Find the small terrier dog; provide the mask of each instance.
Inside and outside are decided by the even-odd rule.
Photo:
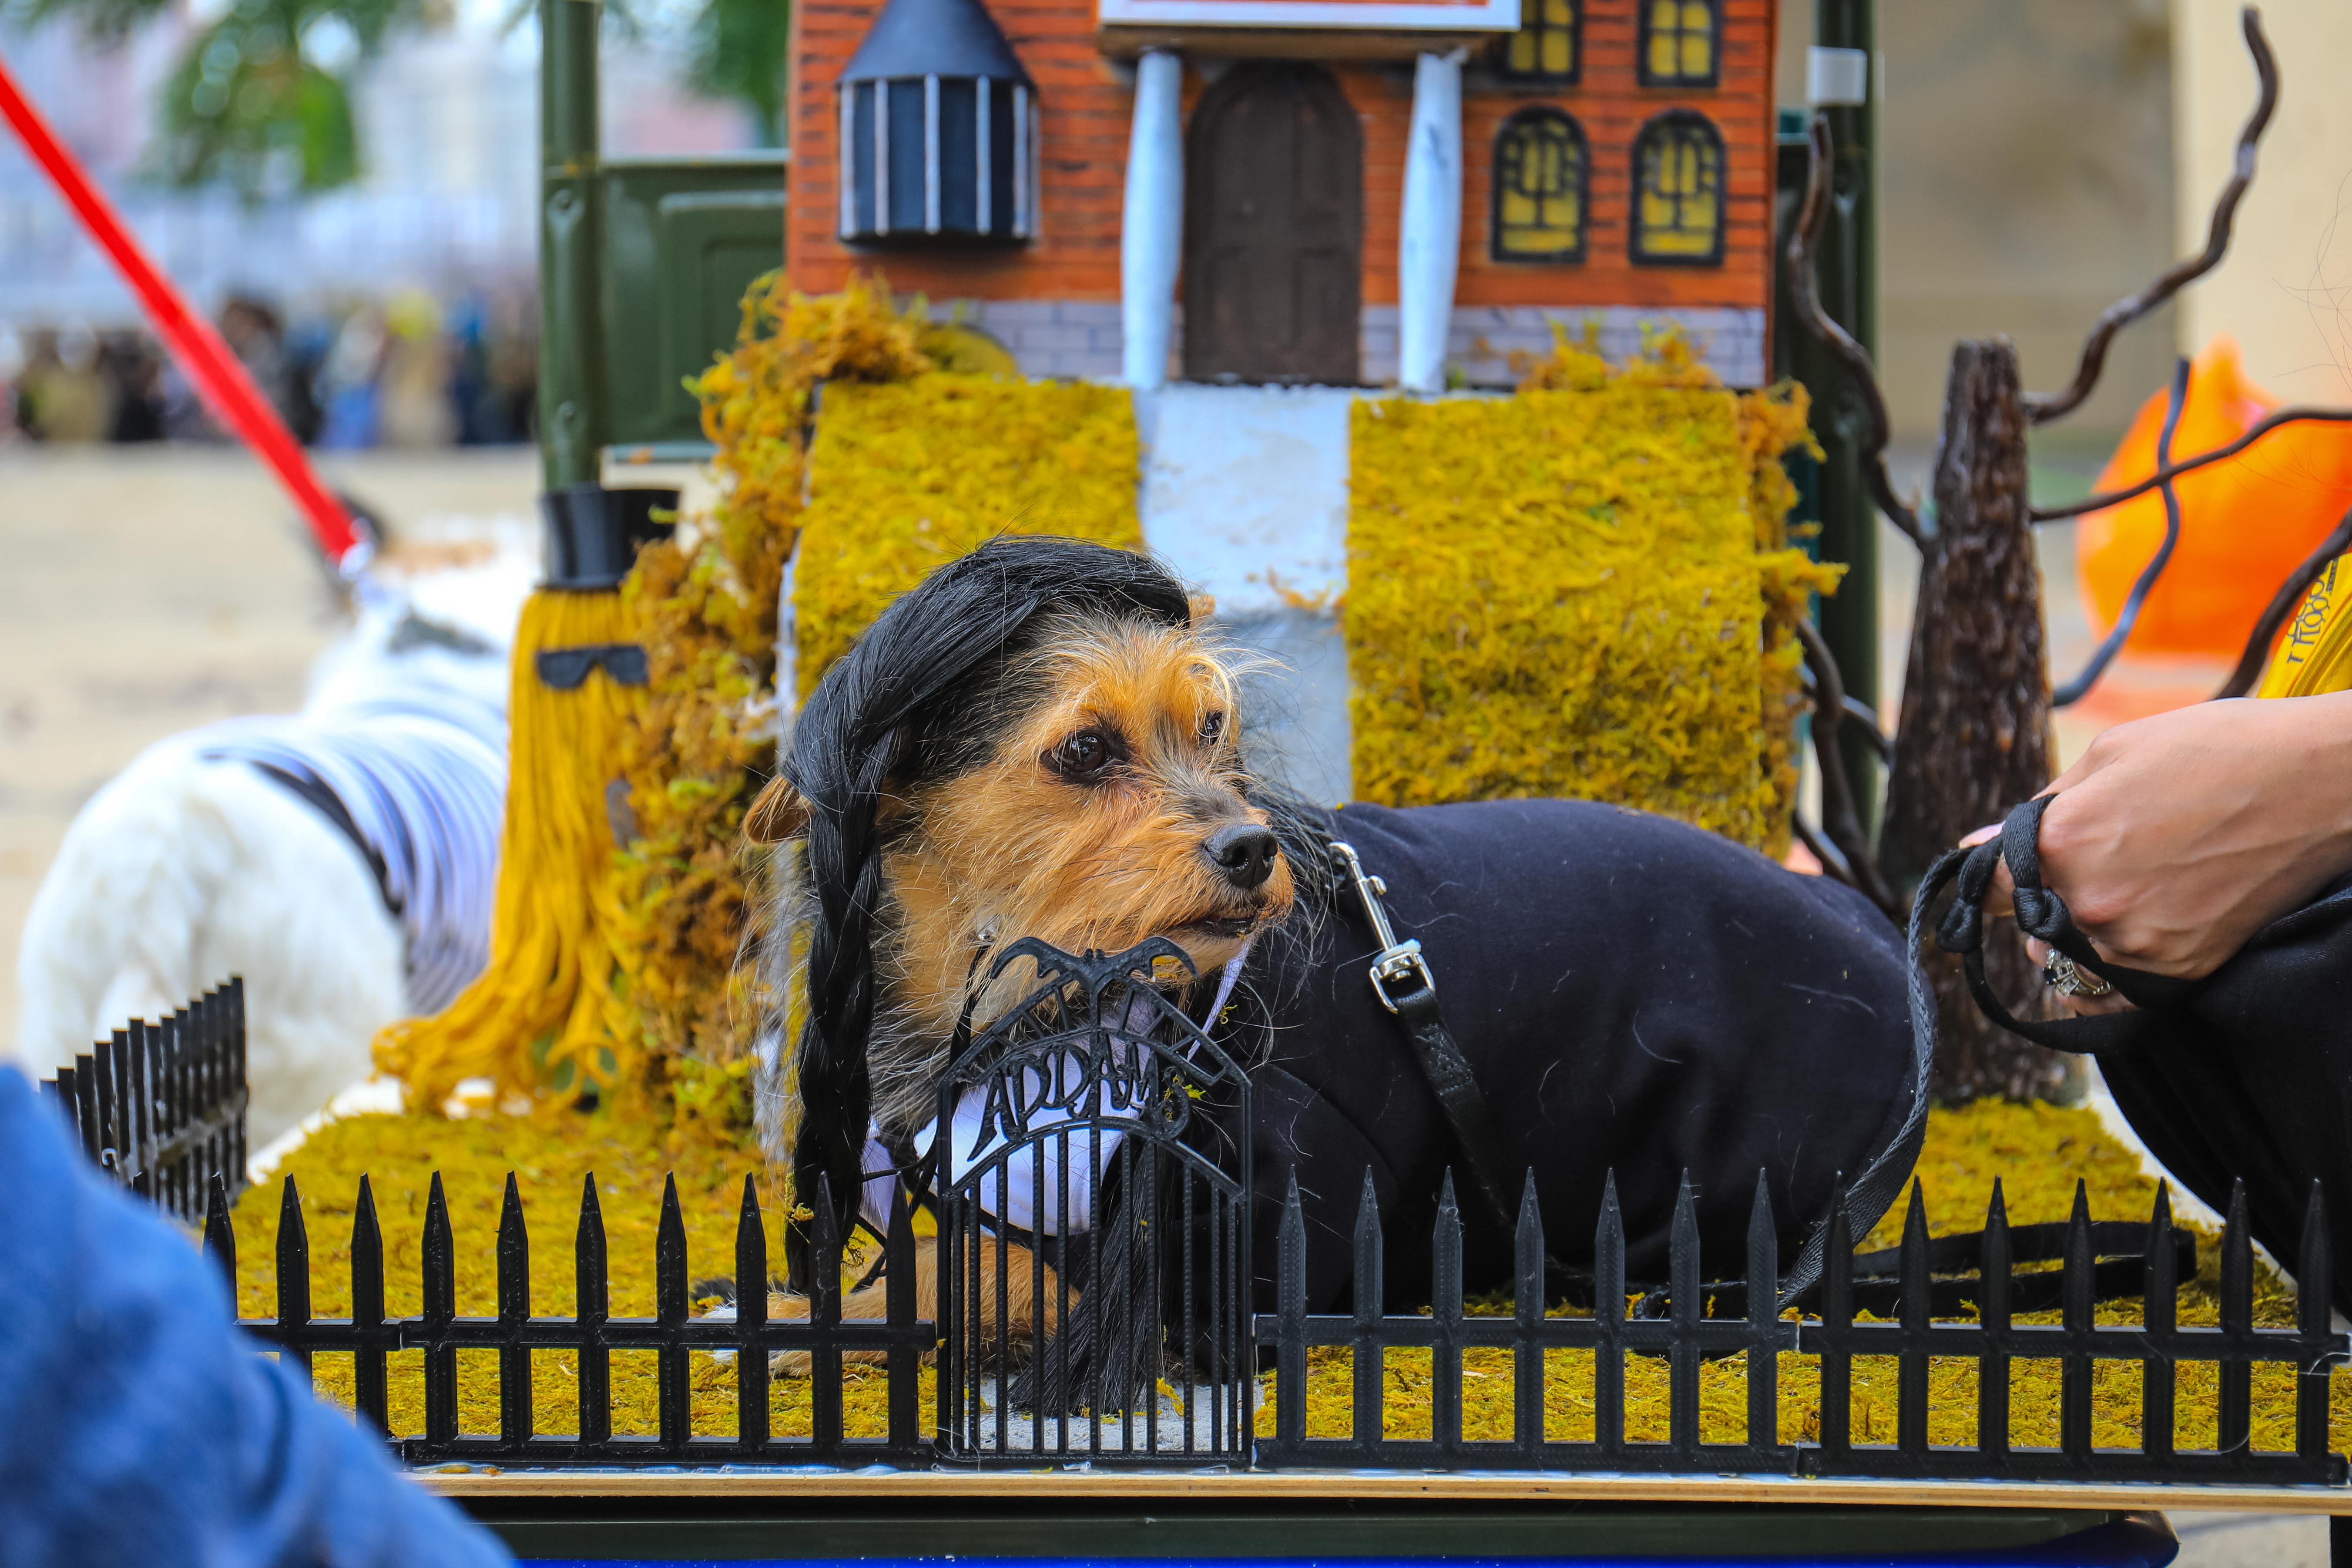
[[[1622,1201],[1631,1277],[1663,1279],[1670,1216],[1687,1183],[1698,1194],[1702,1243],[1717,1259],[1741,1256],[1762,1170],[1787,1257],[1822,1228],[1841,1175],[1911,1160],[1921,1097],[1898,936],[1859,894],[1685,825],[1593,802],[1506,801],[1395,810],[1360,803],[1326,813],[1262,785],[1246,765],[1237,666],[1200,622],[1183,586],[1149,557],[1066,540],[1003,537],[940,569],[889,607],[822,680],[794,726],[785,766],[747,814],[746,836],[783,850],[762,978],[777,1014],[763,1034],[756,1097],[762,1145],[805,1206],[829,1193],[839,1234],[875,1202],[874,1167],[905,1166],[930,1131],[961,1029],[998,1021],[1035,985],[1025,961],[991,980],[992,954],[1026,936],[1075,954],[1168,937],[1191,959],[1192,975],[1154,974],[1192,1017],[1213,995],[1220,1047],[1251,1069],[1257,1242],[1271,1247],[1276,1206],[1295,1174],[1310,1236],[1346,1237],[1367,1179],[1381,1203],[1391,1297],[1426,1289],[1430,1229],[1446,1169],[1462,1157],[1401,1027],[1376,1002],[1364,966],[1380,942],[1340,913],[1329,853],[1341,831],[1385,881],[1390,910],[1445,978],[1439,1000],[1500,1126],[1502,1168],[1528,1170],[1555,1238],[1588,1237],[1607,1181]],[[1468,1214],[1467,1288],[1509,1279],[1510,1224]],[[1353,1289],[1344,1246],[1308,1251],[1308,1310],[1329,1310]],[[919,1248],[918,1300],[936,1310],[935,1248]],[[1006,1304],[1015,1346],[1027,1341],[1037,1309],[1024,1294]],[[845,1316],[883,1316],[879,1285],[845,1301]],[[794,1280],[807,1280],[806,1226],[786,1237]],[[1262,1295],[1272,1273],[1264,1255],[1250,1265]]]
[[[1237,663],[1205,631],[1188,595],[1142,558],[1058,540],[1002,539],[940,572],[892,608],[823,683],[797,724],[791,763],[751,807],[745,831],[755,843],[803,845],[773,929],[809,931],[805,958],[772,990],[812,1003],[792,1069],[772,1056],[761,1077],[762,1132],[772,1157],[788,1158],[802,1205],[824,1184],[852,1201],[864,1185],[868,1122],[884,1147],[905,1146],[931,1121],[960,1020],[985,1026],[1035,983],[1025,963],[983,980],[993,949],[1025,935],[1068,952],[1122,951],[1154,934],[1177,942],[1199,975],[1217,975],[1255,937],[1292,911],[1297,882],[1269,805],[1255,800],[1242,763]],[[1028,1336],[1030,1264],[1024,1252],[1012,1268],[1015,1342]],[[919,1253],[919,1310],[937,1310],[935,1250]],[[1030,596],[994,589],[1054,577],[1054,606],[1038,614]],[[846,1316],[881,1316],[878,1284],[845,1300]],[[888,718],[873,713],[877,693],[904,704]],[[776,1310],[799,1315],[806,1306],[788,1297]]]

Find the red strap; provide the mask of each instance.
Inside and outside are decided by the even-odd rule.
[[[104,249],[138,297],[146,314],[215,416],[234,432],[271,468],[304,516],[329,560],[341,567],[362,541],[344,506],[320,484],[301,447],[217,332],[195,312],[143,251],[115,209],[28,100],[0,58],[0,112],[62,195],[91,237]]]

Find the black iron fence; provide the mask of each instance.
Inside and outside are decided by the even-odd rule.
[[[1916,1189],[1894,1272],[1890,1321],[1856,1306],[1872,1292],[1840,1220],[1814,1303],[1783,1317],[1771,1290],[1706,1279],[1689,1191],[1672,1223],[1669,1286],[1637,1304],[1624,1275],[1623,1226],[1612,1184],[1595,1232],[1595,1311],[1547,1313],[1542,1219],[1530,1195],[1518,1218],[1515,1301],[1506,1316],[1466,1311],[1462,1287],[1462,1223],[1448,1191],[1436,1217],[1429,1311],[1381,1312],[1381,1227],[1368,1191],[1354,1240],[1358,1312],[1312,1316],[1302,1310],[1307,1240],[1296,1198],[1286,1205],[1276,1249],[1277,1310],[1255,1319],[1256,1378],[1240,1380],[1241,1431],[1213,1446],[1174,1412],[1147,1434],[1133,1399],[1114,1393],[1100,1416],[1025,1409],[1005,1455],[1047,1464],[1124,1456],[1164,1468],[1532,1469],[2106,1481],[2344,1484],[2345,1460],[2329,1451],[2329,1370],[2352,1346],[2329,1327],[2325,1217],[2315,1191],[2303,1237],[2297,1323],[2263,1328],[2253,1323],[2253,1261],[2242,1197],[2232,1202],[2221,1247],[2218,1326],[2182,1326],[2175,1320],[2180,1270],[2167,1200],[2159,1194],[2147,1228],[2140,1323],[2095,1321],[2100,1242],[2079,1191],[2057,1265],[2058,1323],[2015,1322],[2018,1257],[1997,1191],[1971,1273],[1932,1275],[1925,1215]],[[922,1237],[903,1198],[887,1226],[885,1316],[848,1319],[837,1285],[782,1316],[758,1289],[744,1290],[732,1316],[694,1315],[686,1233],[674,1183],[665,1191],[656,1238],[652,1317],[613,1316],[604,1223],[593,1179],[584,1184],[573,1242],[577,1310],[568,1317],[534,1314],[522,1203],[509,1176],[496,1239],[497,1313],[457,1315],[454,1239],[437,1174],[423,1224],[420,1312],[387,1315],[383,1238],[367,1182],[352,1205],[350,1317],[313,1316],[310,1242],[294,1182],[284,1183],[275,1258],[278,1312],[242,1326],[308,1373],[319,1354],[352,1353],[357,1408],[380,1427],[387,1421],[389,1354],[421,1350],[425,1430],[393,1436],[404,1461],[536,1466],[926,1465],[993,1457],[992,1423],[973,1423],[969,1383],[943,1378],[944,1442],[922,1421],[921,1364],[943,1347],[940,1331],[916,1310]],[[2056,1363],[2062,1385],[2055,1447],[2011,1444],[2011,1370],[2021,1362]],[[1465,1436],[1465,1354],[1477,1350],[1507,1352],[1511,1395],[1507,1439]],[[2093,1368],[2105,1362],[2136,1367],[2141,1389],[2139,1443],[2121,1449],[2094,1444]],[[1930,1367],[1953,1358],[1976,1367],[1975,1441],[1958,1447],[1930,1442]],[[614,1432],[609,1366],[617,1351],[653,1351],[658,1363],[656,1431]],[[690,1358],[714,1352],[732,1355],[736,1433],[693,1436]],[[568,1434],[539,1429],[530,1357],[547,1351],[576,1358],[580,1420]],[[1701,1367],[1717,1359],[1745,1363],[1745,1436],[1712,1441],[1702,1432]],[[1857,1361],[1892,1363],[1898,1388],[1893,1443],[1859,1441],[1852,1398]],[[2218,1367],[2211,1447],[2176,1445],[2176,1369],[2199,1361]],[[842,1373],[846,1361],[875,1363],[887,1381],[887,1430],[879,1436],[845,1436]],[[496,1351],[497,1430],[459,1429],[460,1351]],[[1792,1439],[1780,1431],[1780,1389],[1790,1353],[1818,1359],[1818,1433]],[[1664,1439],[1629,1436],[1628,1368],[1644,1359],[1664,1364],[1669,1399]],[[1559,1351],[1590,1352],[1568,1393],[1590,1407],[1591,1436],[1571,1440],[1547,1433],[1547,1393],[1560,1388]],[[1310,1350],[1347,1347],[1352,1366],[1324,1376],[1319,1419],[1329,1423],[1329,1389],[1346,1387],[1343,1434],[1309,1436]],[[806,1433],[772,1433],[772,1359],[790,1355],[810,1394]],[[760,1203],[746,1180],[732,1263],[740,1281],[770,1278]],[[1382,1373],[1396,1351],[1428,1352],[1426,1390],[1402,1413]],[[1759,1196],[1742,1272],[1770,1280],[1778,1255],[1769,1206]],[[234,1275],[236,1248],[225,1184],[214,1184],[206,1247]],[[814,1277],[837,1281],[843,1248],[817,1205]],[[2256,1415],[2274,1420],[2291,1404],[2293,1447],[2255,1447]],[[2254,1368],[2291,1368],[2293,1394],[2258,1402]],[[1956,1290],[1977,1310],[1972,1321],[1944,1319],[1934,1302]],[[1427,1422],[1427,1437],[1385,1436],[1399,1414]],[[1016,1410],[1021,1396],[1008,1385],[987,1407]],[[1171,1335],[1170,1374],[1184,1361]]]
[[[767,1240],[753,1181],[745,1181],[733,1258],[735,1279],[748,1282],[729,1315],[694,1315],[686,1234],[674,1178],[666,1184],[656,1236],[652,1317],[612,1315],[607,1240],[593,1176],[584,1181],[574,1235],[575,1311],[567,1317],[532,1312],[529,1236],[514,1176],[506,1184],[496,1246],[496,1315],[457,1314],[456,1249],[440,1175],[433,1175],[421,1240],[420,1313],[387,1316],[383,1245],[369,1181],[362,1176],[352,1208],[349,1317],[325,1319],[312,1314],[310,1245],[296,1184],[284,1181],[274,1262],[277,1314],[241,1324],[309,1377],[320,1353],[352,1354],[355,1408],[381,1430],[388,1425],[390,1353],[423,1351],[424,1432],[392,1436],[395,1449],[408,1464],[491,1463],[502,1465],[916,1464],[931,1451],[920,1422],[918,1365],[938,1337],[915,1310],[916,1238],[908,1205],[898,1203],[885,1240],[889,1282],[885,1320],[844,1321],[838,1284],[843,1249],[825,1204],[816,1205],[813,1273],[822,1283],[799,1318],[771,1316]],[[690,1357],[724,1352],[733,1358],[739,1420],[733,1437],[693,1435]],[[656,1357],[656,1430],[646,1434],[613,1431],[612,1355],[650,1350]],[[543,1352],[565,1352],[577,1369],[578,1430],[559,1436],[540,1430],[530,1358]],[[844,1359],[879,1361],[887,1380],[887,1434],[879,1438],[844,1436]],[[497,1352],[498,1419],[494,1433],[460,1430],[461,1350]],[[812,1410],[808,1435],[772,1433],[772,1357],[806,1356]],[[225,1184],[215,1184],[205,1231],[205,1249],[235,1280],[236,1247]]]
[[[1353,1242],[1353,1311],[1307,1311],[1307,1237],[1294,1184],[1268,1252],[1251,1247],[1247,1077],[1148,981],[1183,955],[1164,942],[1084,959],[1021,942],[1036,977],[1007,1025],[960,1041],[928,1153],[902,1158],[876,1282],[844,1299],[844,1243],[828,1192],[811,1205],[811,1299],[772,1300],[766,1231],[750,1179],[738,1214],[731,1307],[699,1316],[675,1182],[664,1192],[654,1246],[653,1315],[613,1315],[610,1259],[595,1182],[584,1183],[572,1238],[574,1311],[561,1317],[533,1311],[530,1235],[509,1175],[495,1245],[496,1312],[460,1317],[451,1220],[436,1173],[423,1220],[416,1314],[387,1314],[383,1240],[367,1181],[352,1204],[348,1317],[315,1315],[308,1233],[294,1182],[283,1184],[275,1258],[277,1313],[244,1326],[308,1375],[320,1354],[352,1355],[353,1403],[369,1421],[388,1423],[392,1354],[422,1352],[422,1430],[391,1434],[405,1461],[538,1466],[1062,1464],[1583,1470],[2342,1485],[2347,1466],[2329,1447],[2330,1370],[2352,1347],[2330,1328],[2328,1232],[2315,1182],[2296,1265],[2300,1305],[2293,1327],[2255,1326],[2252,1252],[2242,1194],[2232,1200],[2220,1247],[2217,1325],[2181,1325],[2176,1301],[2195,1254],[2160,1192],[2147,1226],[2092,1223],[2081,1187],[2064,1225],[2010,1227],[1998,1185],[1980,1237],[1931,1241],[1916,1184],[1899,1247],[1857,1259],[1840,1194],[1821,1280],[1797,1300],[1779,1296],[1780,1237],[1759,1180],[1743,1258],[1702,1258],[1695,1193],[1685,1181],[1670,1226],[1669,1279],[1646,1292],[1626,1279],[1624,1225],[1612,1179],[1593,1234],[1590,1310],[1554,1310],[1543,1218],[1530,1181],[1517,1219],[1514,1287],[1503,1310],[1465,1303],[1463,1226],[1448,1181],[1435,1216],[1426,1312],[1388,1313],[1383,1226],[1368,1174]],[[235,1055],[236,986],[162,1029],[123,1037],[67,1081],[89,1147],[146,1180],[233,1097],[198,1065]],[[2011,1373],[2024,1363],[2057,1369],[2056,1444],[2011,1440]],[[2137,1368],[2140,1435],[2129,1447],[2099,1444],[2094,1377]],[[614,1431],[613,1355],[653,1353],[653,1431]],[[695,1434],[693,1357],[732,1358],[733,1435]],[[543,1431],[531,1361],[553,1352],[577,1371],[574,1430]],[[2178,1373],[2199,1362],[2214,1366],[2210,1447],[2179,1440]],[[1895,1380],[1893,1442],[1855,1413],[1863,1363]],[[228,1171],[211,1178],[206,1247],[236,1276]],[[1739,1363],[1744,1412],[1701,1407],[1710,1363]],[[1816,1421],[1784,1432],[1783,1379],[1817,1378]],[[879,1371],[883,1409],[845,1430],[845,1368],[856,1363],[864,1403]],[[806,1414],[778,1433],[772,1399],[779,1377],[806,1379]],[[1975,1369],[1975,1391],[1934,1403],[1935,1373],[1960,1362]],[[2137,1292],[2140,1322],[2098,1322],[2095,1303]],[[1397,1358],[1427,1361],[1409,1394],[1389,1383]],[[1968,1442],[1931,1437],[1973,1399]],[[1638,1366],[1643,1419],[1629,1419],[1629,1372]],[[917,1203],[929,1200],[938,1226],[919,1236]],[[1665,1387],[1663,1437],[1654,1418],[1660,1369]],[[2285,1426],[2291,1444],[2256,1445]]]
[[[1277,1240],[1277,1311],[1256,1320],[1259,1342],[1275,1358],[1274,1430],[1256,1443],[1261,1466],[1771,1473],[1865,1477],[2343,1484],[2347,1463],[2329,1450],[2330,1370],[2352,1347],[2329,1321],[2330,1262],[2323,1203],[2315,1181],[2298,1257],[2298,1322],[2290,1329],[2253,1325],[2253,1261],[2242,1189],[2232,1196],[2221,1248],[2218,1327],[2183,1327],[2176,1321],[2180,1267],[2168,1197],[2160,1188],[2143,1240],[2142,1322],[2098,1324],[2098,1232],[2079,1184],[2055,1275],[2060,1323],[2018,1323],[2018,1294],[2044,1297],[2046,1274],[2013,1275],[2019,1258],[1997,1184],[1971,1279],[1935,1278],[1922,1194],[1915,1184],[1895,1269],[1894,1321],[1872,1321],[1859,1305],[1858,1260],[1840,1194],[1812,1310],[1784,1317],[1774,1289],[1708,1283],[1702,1268],[1694,1191],[1685,1184],[1670,1229],[1670,1282],[1661,1316],[1639,1316],[1625,1276],[1623,1221],[1612,1181],[1596,1224],[1592,1315],[1547,1316],[1543,1223],[1530,1184],[1517,1221],[1514,1309],[1508,1317],[1465,1313],[1462,1287],[1462,1226],[1448,1182],[1435,1221],[1431,1310],[1426,1316],[1381,1313],[1381,1229],[1369,1176],[1353,1243],[1357,1311],[1340,1317],[1305,1312],[1306,1231],[1294,1186]],[[1476,1347],[1508,1352],[1513,1400],[1508,1440],[1465,1437],[1464,1352]],[[2022,1361],[2060,1366],[2059,1440],[2054,1447],[2011,1443],[2011,1369]],[[2140,1373],[2140,1443],[2134,1448],[2094,1445],[2093,1375],[2095,1363],[2130,1363]],[[1547,1435],[1547,1354],[1561,1350],[1591,1353],[1591,1438],[1572,1441]],[[1383,1372],[1390,1351],[1408,1347],[1430,1351],[1427,1438],[1386,1436]],[[1977,1371],[1974,1442],[1932,1445],[1930,1375],[1937,1360],[1968,1361]],[[1718,1356],[1745,1359],[1745,1436],[1734,1443],[1702,1439],[1701,1363]],[[1346,1435],[1308,1436],[1309,1348],[1344,1346],[1352,1352]],[[1895,1441],[1857,1442],[1853,1399],[1856,1359],[1885,1357],[1897,1369]],[[2202,1361],[2218,1366],[2214,1447],[2185,1449],[2176,1443],[2176,1368]],[[1627,1355],[1663,1358],[1668,1368],[1667,1436],[1660,1442],[1627,1436]],[[2268,1363],[2293,1368],[2293,1448],[2265,1451],[2253,1447],[2253,1368]],[[1780,1433],[1779,1383],[1784,1352],[1819,1358],[1819,1436],[1790,1442]],[[1744,1260],[1745,1281],[1773,1281],[1780,1250],[1770,1207],[1759,1179]],[[1938,1320],[1938,1293],[1973,1302],[1975,1321]],[[1709,1300],[1736,1301],[1737,1317],[1705,1316]]]
[[[235,1191],[245,1185],[247,1089],[245,1001],[242,979],[234,978],[156,1024],[136,1019],[39,1086],[65,1115],[89,1157],[127,1185],[190,1224],[205,1212],[207,1191],[217,1180]]]

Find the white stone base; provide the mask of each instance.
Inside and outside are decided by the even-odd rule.
[[[1579,337],[1588,321],[1599,322],[1601,353],[1614,363],[1641,352],[1645,331],[1676,324],[1697,343],[1701,358],[1729,385],[1757,387],[1766,380],[1765,316],[1761,310],[1700,308],[1456,306],[1452,316],[1446,363],[1473,386],[1507,386],[1517,381],[1508,358],[1515,352],[1541,357],[1551,351],[1554,321]],[[933,301],[931,314],[940,321],[955,315],[990,333],[1011,353],[1025,375],[1115,381],[1123,379],[1121,307],[1112,301]],[[1362,309],[1360,371],[1367,385],[1392,385],[1399,371],[1398,308],[1374,304]],[[1181,366],[1182,310],[1174,309],[1169,374],[1176,377]]]
[[[1642,350],[1644,332],[1670,324],[1680,327],[1697,345],[1700,356],[1729,386],[1758,387],[1766,380],[1765,316],[1761,310],[1693,308],[1457,306],[1453,312],[1446,363],[1474,386],[1501,386],[1517,382],[1508,357],[1516,352],[1541,358],[1551,352],[1555,321],[1579,338],[1589,321],[1599,323],[1601,352],[1611,363],[1621,363]],[[1376,385],[1392,382],[1398,374],[1399,333],[1397,307],[1374,305],[1364,308],[1361,344],[1361,374]]]

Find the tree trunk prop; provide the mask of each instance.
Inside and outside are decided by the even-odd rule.
[[[2051,777],[2051,710],[2038,568],[2029,514],[2025,413],[2014,346],[2005,337],[1957,344],[1947,390],[1944,429],[1932,482],[1938,524],[1923,561],[1880,852],[1883,869],[1906,894],[1939,853],[2040,791]],[[1981,1015],[1955,960],[1938,966],[1934,977],[1942,1028],[1937,1065],[1937,1093],[1948,1100],[2050,1098],[2063,1089],[2070,1076],[2067,1058],[2012,1037]],[[2029,999],[2020,1016],[2039,1016],[2041,979],[2012,924],[2003,921],[1987,926],[1987,974],[2003,997]]]

